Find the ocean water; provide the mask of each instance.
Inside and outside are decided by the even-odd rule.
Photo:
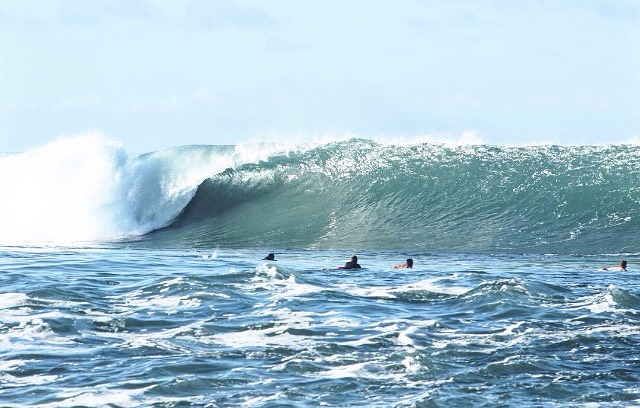
[[[358,139],[304,145],[186,146],[135,156],[118,144],[91,136],[59,140],[30,152],[0,155],[0,398],[1,407],[127,407],[320,406],[435,407],[460,406],[622,407],[640,405],[640,285],[638,277],[639,171],[640,148],[633,146],[449,146],[420,143],[390,144]],[[361,270],[337,270],[353,254],[358,254]],[[627,272],[600,270],[622,259],[629,261]],[[416,262],[413,269],[393,269],[410,257]],[[261,260],[269,252],[275,252],[277,261]]]

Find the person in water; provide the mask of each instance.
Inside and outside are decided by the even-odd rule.
[[[413,260],[412,258],[408,258],[405,264],[399,264],[394,266],[393,268],[412,268],[413,266]]]
[[[263,259],[263,260],[274,261],[278,261],[275,258],[275,257],[274,253],[270,253],[264,258]]]
[[[626,271],[627,263],[627,261],[625,260],[621,260],[619,264],[620,265],[615,266],[605,267],[600,270],[615,271]]]
[[[353,255],[350,259],[350,261],[346,262],[344,266],[340,267],[337,268],[339,269],[358,269],[362,267],[358,264],[358,259],[356,255]]]

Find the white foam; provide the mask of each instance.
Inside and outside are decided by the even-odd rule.
[[[282,392],[278,392],[274,394],[267,396],[250,397],[246,397],[242,405],[246,407],[251,406],[264,406],[267,402],[272,401],[276,401],[280,399],[284,400],[288,399],[286,394]],[[264,382],[262,382],[258,385],[264,385]]]
[[[311,284],[299,283],[294,273],[286,270],[282,271],[274,266],[266,264],[261,264],[256,267],[257,274],[251,279],[255,286],[269,290],[273,293],[271,297],[274,301],[292,298],[318,292],[325,290],[325,288]],[[269,279],[264,280],[263,275],[267,275]]]
[[[119,168],[128,158],[120,145],[105,141],[96,135],[89,135],[81,138],[68,138],[60,139],[41,148],[21,154],[0,157],[0,189],[3,193],[3,198],[0,202],[0,241],[11,242],[83,241],[121,234],[117,227],[122,224],[108,215],[122,211],[113,199],[122,175]]]
[[[426,279],[413,283],[396,287],[376,287],[372,288],[347,285],[339,285],[338,287],[350,294],[356,296],[389,299],[396,299],[400,293],[425,291],[456,296],[466,293],[472,288],[457,286],[449,286],[437,285],[435,282],[439,279]]]
[[[264,274],[272,278],[276,278],[278,276],[278,272],[276,267],[265,264],[262,264],[256,267],[256,271],[261,274]]]
[[[392,294],[390,289],[386,288],[372,288],[354,287],[350,287],[342,286],[345,288],[345,292],[355,296],[366,297],[379,298],[390,299],[394,299],[397,297]]]
[[[4,293],[0,294],[0,309],[5,309],[15,307],[25,303],[28,298],[26,294],[22,293],[13,293]]]
[[[422,365],[416,357],[412,356],[407,356],[403,359],[402,363],[405,368],[405,371],[408,373],[413,374],[418,372],[422,369]]]
[[[396,342],[397,345],[410,346],[414,346],[415,342],[411,338],[410,336],[414,334],[416,330],[416,327],[410,327],[399,333]]]
[[[327,371],[323,373],[322,377],[337,379],[342,378],[361,377],[365,377],[366,371],[365,372],[366,363],[354,363],[356,364],[347,365],[334,368]]]
[[[586,297],[579,303],[567,309],[572,310],[588,309],[592,313],[598,314],[608,312],[616,312],[616,303],[611,294],[611,286],[608,292],[603,295],[599,295],[601,294]]]
[[[394,373],[389,371],[385,365],[378,361],[374,360],[372,361],[362,362],[344,365],[332,368],[328,370],[318,373],[318,377],[325,378],[339,379],[344,378],[358,378],[381,379],[398,379],[404,375],[404,373]]]
[[[19,386],[40,385],[52,383],[58,379],[58,376],[54,375],[32,375],[25,377],[17,377],[9,374],[5,374],[0,377],[0,382],[2,382],[4,387],[15,387]]]
[[[0,322],[19,324],[22,326],[36,322],[41,322],[45,319],[58,319],[68,317],[68,316],[58,310],[44,311],[35,314],[31,308],[22,307],[17,309],[12,309],[3,311]]]
[[[200,341],[207,342],[211,342],[232,348],[261,347],[283,346],[300,349],[312,348],[316,343],[314,340],[284,332],[285,328],[281,327],[259,330],[248,330],[237,332],[211,335],[208,339],[200,338]]]
[[[3,198],[0,202],[0,243],[50,243],[65,244],[116,239],[141,234],[166,225],[178,215],[194,195],[197,187],[204,179],[266,152],[247,151],[219,153],[212,149],[192,147],[171,149],[142,156],[131,156],[120,143],[111,141],[95,132],[71,137],[61,138],[41,147],[24,153],[0,156],[0,189]]]
[[[190,338],[190,333],[200,330],[205,322],[199,321],[178,327],[158,331],[148,332],[139,332],[135,333],[124,331],[115,330],[115,328],[124,327],[119,319],[112,322],[113,331],[101,332],[100,337],[115,339],[122,341],[119,347],[133,349],[147,347],[157,348],[165,350],[183,353],[189,353],[193,351],[174,341],[175,338],[180,337]]]
[[[357,325],[357,321],[343,317],[337,317],[335,318],[329,319],[325,321],[325,325],[340,328],[344,328],[353,327]]]
[[[603,300],[587,306],[590,311],[597,314],[600,313],[611,312],[615,310],[612,306],[612,305],[607,299],[603,299]]]
[[[151,296],[144,298],[127,300],[126,305],[127,307],[140,308],[145,308],[157,310],[163,310],[168,314],[176,314],[177,309],[188,308],[197,308],[202,303],[199,299],[186,296],[161,296]]]
[[[47,323],[38,318],[32,318],[26,317],[25,321],[16,326],[3,331],[0,335],[0,349],[6,352],[14,351],[36,351],[40,352],[44,349],[53,353],[59,352],[67,355],[74,353],[74,350],[69,350],[69,344],[75,344],[71,338],[58,336],[52,331]]]
[[[125,388],[119,389],[109,389],[102,387],[92,387],[88,389],[80,389],[64,390],[56,396],[64,400],[41,405],[39,406],[47,408],[60,407],[65,407],[88,406],[95,407],[108,405],[112,405],[124,407],[136,407],[142,405],[137,401],[135,397],[142,394],[155,386],[144,387],[146,388],[134,389]]]
[[[0,361],[0,372],[9,371],[22,366],[30,362],[33,362],[37,360],[8,360],[6,361]]]

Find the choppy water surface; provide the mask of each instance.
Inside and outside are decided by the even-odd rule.
[[[210,250],[141,248],[114,245],[90,248],[0,247],[0,406],[80,406],[417,406],[633,406],[640,403],[640,287],[634,254],[628,255],[630,272],[606,272],[597,268],[618,262],[619,256],[598,256],[409,254],[394,252],[358,253],[363,270],[331,270],[352,254],[346,251],[277,251],[277,263],[260,260],[269,251],[241,249]],[[392,269],[409,255],[417,262],[413,270]]]

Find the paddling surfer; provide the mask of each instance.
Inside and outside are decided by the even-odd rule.
[[[353,255],[350,259],[350,261],[346,262],[344,266],[340,267],[337,268],[339,269],[360,269],[361,267],[358,263],[358,259],[356,255]]]
[[[393,267],[394,269],[403,268],[412,268],[413,266],[413,260],[412,258],[408,258],[406,261],[406,263],[402,264],[394,265]]]
[[[613,271],[626,271],[627,263],[627,261],[625,260],[621,260],[619,264],[620,265],[615,266],[605,267],[600,270]]]

